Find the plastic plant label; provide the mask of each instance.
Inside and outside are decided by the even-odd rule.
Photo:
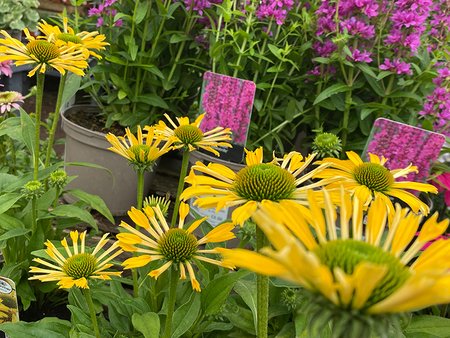
[[[224,208],[218,211],[217,212],[215,208],[206,209],[193,205],[193,200],[191,199],[189,203],[191,212],[190,212],[193,217],[196,214],[201,217],[208,217],[207,222],[213,227],[215,227],[227,220],[229,219],[229,208]]]
[[[241,163],[244,155],[244,149],[247,139],[256,86],[254,82],[210,72],[205,72],[203,79],[202,93],[200,104],[200,113],[206,113],[200,127],[203,132],[211,130],[217,127],[231,128],[232,133],[232,148],[219,149],[221,159],[237,163]]]
[[[410,173],[407,177],[408,180],[419,181],[425,181],[428,177],[432,163],[436,161],[439,155],[441,149],[445,142],[445,137],[444,135],[383,118],[376,119],[364,151],[366,158],[369,159],[369,152],[379,156],[383,156],[388,159],[386,166],[390,170],[407,167],[410,164],[417,166],[418,173]]]
[[[17,298],[15,284],[12,280],[5,277],[0,276],[0,323],[11,322],[15,322],[19,321],[19,316]],[[0,330],[0,337],[8,337]]]

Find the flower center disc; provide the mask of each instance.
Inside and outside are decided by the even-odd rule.
[[[72,34],[66,33],[60,33],[62,34],[58,34],[56,38],[65,42],[70,42],[78,44],[79,44],[83,41],[77,36]]]
[[[370,262],[379,265],[387,266],[388,271],[383,279],[379,283],[373,291],[366,303],[365,307],[369,307],[374,304],[386,298],[401,286],[409,276],[409,271],[397,258],[380,248],[361,241],[351,240],[334,240],[326,243],[314,251],[322,263],[328,266],[331,271],[337,267],[341,268],[346,274],[352,274],[356,266],[362,262]]]
[[[197,127],[190,125],[184,125],[176,128],[174,131],[175,136],[179,138],[183,144],[193,144],[202,140],[203,138],[203,132]]]
[[[354,178],[358,183],[367,187],[373,191],[382,192],[387,190],[394,182],[394,178],[388,169],[383,166],[379,164],[373,163],[365,163],[355,168],[353,174]]]
[[[6,91],[4,92],[0,92],[0,104],[11,103],[22,101],[20,93],[13,91]]]
[[[173,261],[175,263],[183,262],[189,260],[196,252],[198,247],[196,238],[185,230],[176,228],[174,229],[169,229],[161,238],[158,242],[161,254],[169,261]]]
[[[41,63],[45,63],[49,61],[59,57],[60,55],[58,48],[53,44],[46,41],[42,41],[34,40],[29,42],[26,46],[29,52],[35,56]]]
[[[148,145],[142,144],[137,144],[139,145],[134,145],[129,148],[129,151],[133,153],[135,155],[135,159],[141,162],[145,162],[147,159],[148,154],[150,150],[150,148]]]
[[[295,184],[295,179],[293,175],[285,169],[270,163],[258,164],[246,167],[240,170],[237,174],[233,188],[237,195],[248,200],[259,201],[265,200],[278,201],[289,198],[296,187]]]
[[[88,253],[81,253],[72,256],[67,259],[63,267],[64,272],[69,276],[75,279],[86,278],[90,276],[95,272],[97,264],[96,259],[94,256]]]

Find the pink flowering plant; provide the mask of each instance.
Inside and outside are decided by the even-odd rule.
[[[450,11],[447,1],[434,0],[404,1],[348,0],[296,1],[292,0],[264,1],[224,1],[205,9],[212,20],[203,31],[203,39],[209,43],[209,53],[212,71],[254,81],[257,89],[248,146],[264,145],[268,149],[292,148],[295,141],[312,142],[313,129],[336,133],[341,137],[345,149],[362,150],[376,117],[385,117],[441,132],[448,127],[447,105],[448,83],[447,45],[450,21]]]

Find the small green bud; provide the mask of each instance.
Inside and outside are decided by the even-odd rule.
[[[40,197],[43,193],[44,191],[42,183],[36,180],[35,180],[27,182],[22,189],[22,193],[26,199],[31,199]]]
[[[59,189],[63,189],[67,183],[67,178],[68,178],[67,174],[64,169],[59,169],[50,174],[49,181],[50,185]]]
[[[282,292],[281,296],[281,300],[284,305],[291,311],[296,309],[299,303],[299,294],[297,289],[291,288],[287,288]]]
[[[312,150],[317,153],[317,158],[331,157],[335,157],[335,158],[339,157],[342,150],[342,144],[340,139],[336,134],[323,132],[318,134],[315,138],[312,145]]]
[[[154,207],[159,206],[160,209],[165,217],[167,216],[170,203],[170,199],[166,196],[164,197],[151,195],[151,196],[146,197],[143,203],[143,207],[148,207],[146,206]]]

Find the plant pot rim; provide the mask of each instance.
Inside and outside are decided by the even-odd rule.
[[[87,136],[100,138],[105,139],[106,134],[102,132],[96,131],[82,126],[69,120],[65,115],[69,110],[75,109],[80,108],[78,109],[83,109],[100,110],[100,107],[90,104],[74,104],[76,105],[71,105],[61,110],[60,113],[62,120],[62,125],[64,130],[66,126],[70,128],[76,128],[80,132]]]

